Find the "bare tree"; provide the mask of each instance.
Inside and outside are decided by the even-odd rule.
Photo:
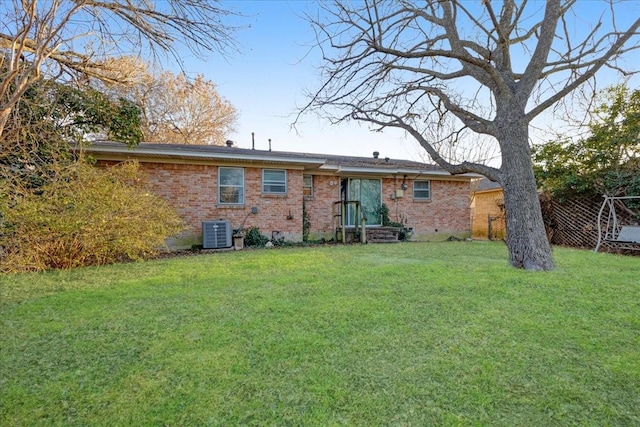
[[[232,37],[233,28],[221,21],[233,13],[220,7],[217,0],[166,0],[159,2],[143,0],[5,0],[0,2],[0,137],[13,109],[26,90],[43,75],[61,78],[66,75],[71,77],[90,76],[108,79],[114,68],[112,58],[122,54],[146,56],[164,52],[179,58],[179,49],[185,46],[198,56],[210,51],[224,53],[236,47]]]
[[[200,75],[192,79],[188,79],[182,74],[175,75],[170,72],[165,72],[159,75],[150,75],[144,84],[133,86],[134,102],[143,110],[142,130],[145,141],[163,143],[224,145],[228,134],[233,131],[233,127],[237,120],[237,113],[234,107],[219,94],[214,83]]]
[[[496,143],[495,139],[487,135],[475,133],[468,128],[460,128],[456,118],[452,115],[443,115],[437,125],[424,128],[423,133],[423,137],[430,142],[433,147],[441,156],[444,160],[450,163],[457,163],[465,161],[483,164],[494,164],[499,158],[499,148]],[[428,153],[424,152],[419,155],[426,162],[430,161]]]
[[[116,60],[118,64],[117,70],[109,75],[109,81],[105,82],[97,79],[89,79],[88,84],[102,93],[106,94],[115,101],[123,97],[138,106],[141,112],[141,129],[144,141],[158,143],[224,145],[228,134],[234,130],[238,115],[236,110],[231,103],[220,95],[215,84],[201,75],[189,79],[184,73],[175,74],[168,71],[163,71],[135,57],[121,57]],[[121,74],[125,74],[127,78],[122,78]]]
[[[554,262],[545,233],[532,167],[529,133],[530,122],[591,79],[604,67],[618,68],[614,60],[638,47],[638,31],[640,24],[637,14],[626,15],[626,28],[619,28],[615,13],[620,4],[614,1],[605,4],[601,14],[579,20],[584,3],[576,4],[575,0],[549,0],[545,2],[484,1],[478,2],[451,1],[366,0],[362,2],[340,1],[322,6],[323,10],[317,17],[311,17],[324,58],[324,83],[301,112],[315,110],[334,121],[355,120],[368,122],[379,128],[393,127],[403,129],[418,141],[436,163],[453,174],[476,172],[500,183],[504,191],[507,217],[507,242],[512,266],[534,270],[552,270]],[[460,128],[495,138],[500,148],[502,166],[494,167],[467,161],[455,164],[447,161],[424,131],[449,115],[455,116]]]

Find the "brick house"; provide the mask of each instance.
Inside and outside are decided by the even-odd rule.
[[[470,174],[454,176],[436,166],[412,161],[374,157],[370,158],[257,150],[233,147],[156,144],[143,143],[133,148],[110,142],[97,142],[84,149],[103,166],[135,158],[146,173],[152,191],[168,200],[190,227],[183,235],[170,239],[169,245],[175,248],[188,248],[202,243],[202,221],[227,220],[233,229],[258,227],[263,235],[301,242],[303,231],[303,203],[308,219],[309,239],[340,239],[339,230],[362,226],[361,218],[366,216],[366,227],[368,231],[381,226],[379,208],[383,203],[389,208],[389,220],[404,224],[413,240],[443,240],[453,235],[461,238],[470,236],[470,181],[478,176]],[[356,200],[360,203],[343,203]]]

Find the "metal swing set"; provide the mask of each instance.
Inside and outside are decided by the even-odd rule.
[[[604,201],[599,211],[597,220],[598,232],[598,242],[593,252],[597,252],[604,243],[615,249],[636,250],[640,250],[640,214],[635,219],[635,224],[631,224],[634,220],[629,218],[633,217],[624,204],[624,201],[636,199],[640,201],[640,196],[604,196]],[[625,209],[626,219],[619,215],[616,209],[617,204],[619,209]]]

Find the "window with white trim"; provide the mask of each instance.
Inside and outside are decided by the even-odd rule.
[[[308,198],[313,197],[313,176],[311,175],[303,175],[303,196]]]
[[[262,192],[268,194],[287,194],[287,175],[286,170],[267,169],[263,169],[262,178]]]
[[[430,180],[415,180],[413,184],[413,196],[414,200],[430,200]]]
[[[218,169],[218,204],[244,204],[245,185],[244,182],[244,168],[220,167]]]

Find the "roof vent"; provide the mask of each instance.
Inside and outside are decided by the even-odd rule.
[[[381,154],[377,151],[374,151],[373,153],[373,157],[374,159],[378,159],[379,158],[379,154]]]
[[[229,147],[233,147],[234,143],[232,140],[227,140],[226,142],[226,146]]]

